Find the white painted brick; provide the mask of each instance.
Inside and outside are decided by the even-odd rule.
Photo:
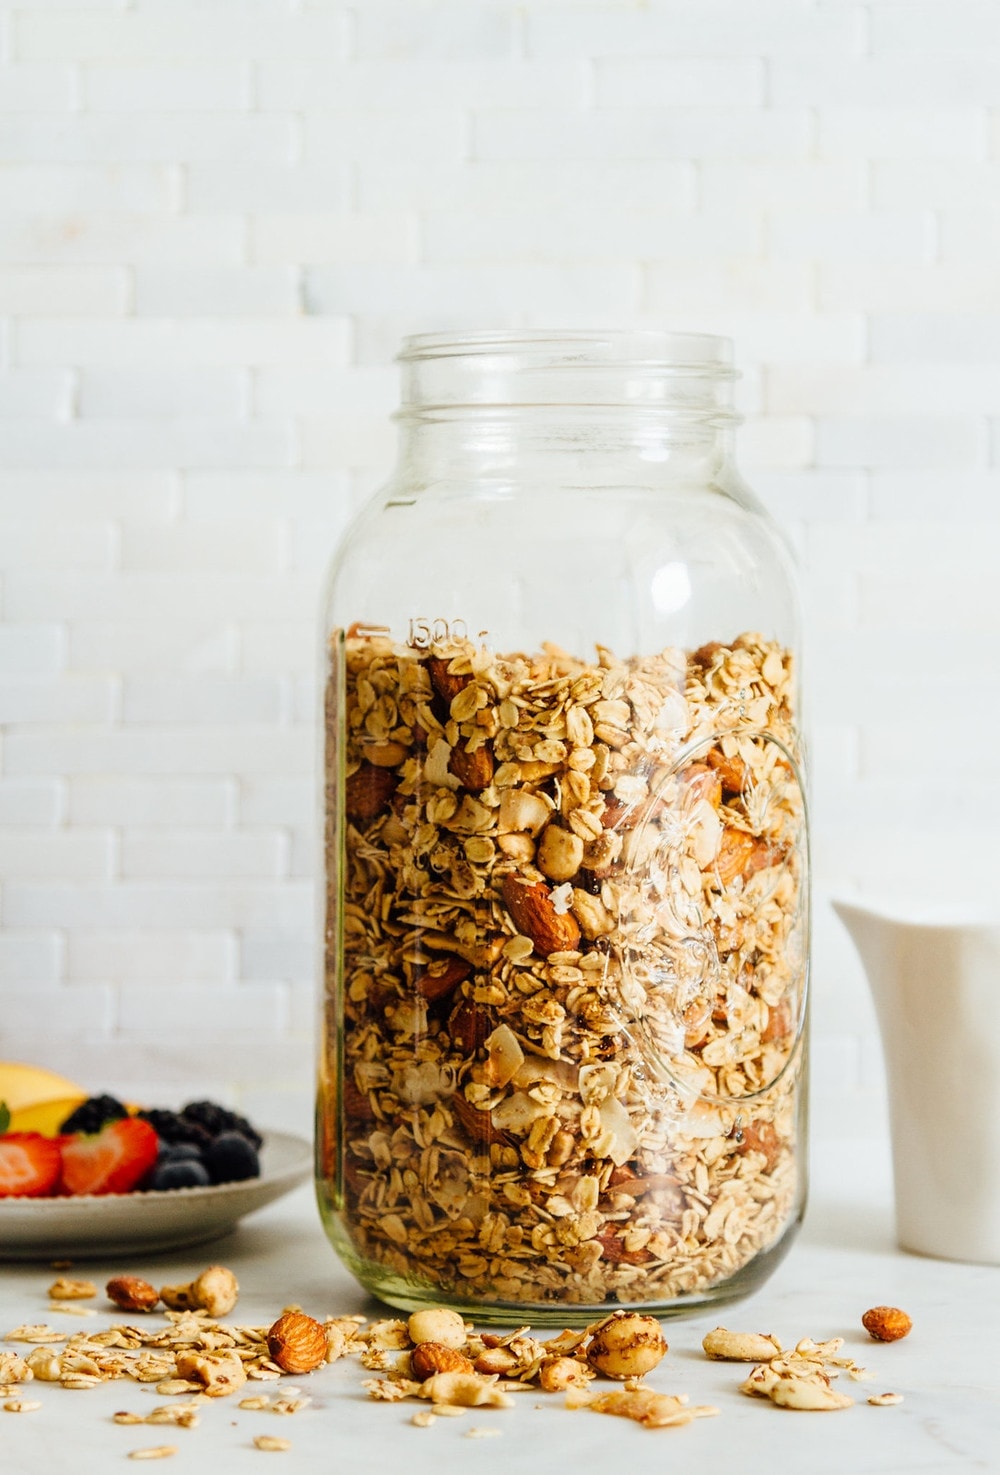
[[[313,785],[307,778],[290,776],[275,778],[252,777],[241,781],[238,804],[239,824],[249,826],[277,825],[300,828],[314,825],[318,799]]]
[[[288,672],[294,674],[315,673],[319,638],[315,621],[262,621],[246,620],[241,623],[242,669],[248,674],[267,674]],[[316,608],[319,603],[317,590]]]
[[[151,521],[163,522],[174,514],[174,495],[171,478],[163,473],[139,473],[101,470],[97,472],[81,471],[58,472],[46,471],[21,471],[0,481],[0,513],[15,520],[24,516],[25,509],[30,507],[34,516],[53,520],[79,517],[81,508],[85,507],[89,518],[140,516]]]
[[[875,52],[931,52],[936,56],[953,52],[956,48],[1000,50],[1000,17],[992,0],[953,0],[942,6],[938,0],[880,0],[872,7],[871,28],[871,44]]]
[[[301,464],[306,468],[327,467],[345,468],[360,464],[381,465],[386,475],[393,463],[394,437],[386,432],[385,416],[379,413],[343,412],[331,411],[320,417],[303,419],[299,426]]]
[[[266,314],[290,315],[298,312],[299,294],[296,273],[288,267],[201,268],[146,265],[138,267],[135,277],[135,312],[140,315],[158,317],[223,317],[227,316],[248,317]]]
[[[273,832],[241,830],[229,833],[216,830],[171,830],[160,828],[150,832],[125,829],[121,838],[120,870],[125,879],[165,878],[207,879],[276,878],[281,874],[285,850],[282,836]]]
[[[194,164],[185,170],[184,206],[187,211],[214,215],[221,210],[252,213],[314,211],[318,209],[346,210],[350,205],[351,169],[345,162],[321,157],[307,164],[295,163],[252,165],[235,161],[224,165]]]
[[[78,1059],[82,1039],[109,1028],[113,1017],[113,1001],[111,989],[101,986],[41,988],[36,985],[28,988],[4,987],[3,999],[5,1042],[27,1031],[34,1030],[45,1037],[70,1035],[74,1038],[75,1052]],[[23,1049],[17,1053],[27,1055]],[[28,1058],[39,1058],[37,1054]]]
[[[59,820],[62,809],[62,796],[59,782],[55,780],[20,781],[0,779],[0,825],[22,826],[27,825],[52,826]]]
[[[810,367],[776,367],[766,371],[766,405],[769,412],[818,415],[869,416],[917,414],[923,410],[931,414],[988,414],[1000,404],[1000,366],[929,363],[895,363],[888,365]]]
[[[6,827],[0,835],[0,878],[76,878],[88,880],[100,880],[109,875],[111,863],[111,840],[107,834],[99,831],[41,831],[31,828]],[[15,736],[11,733],[6,742],[13,742]]]
[[[311,978],[314,964],[314,950],[312,932],[302,929],[282,929],[266,926],[244,928],[240,934],[239,977],[253,981],[288,981]]]
[[[358,57],[431,61],[462,61],[491,60],[513,53],[515,37],[513,13],[508,5],[482,0],[474,6],[455,0],[430,5],[427,0],[394,0],[366,0],[366,5],[357,8],[355,15],[355,46]]]
[[[806,263],[775,263],[757,260],[738,260],[708,263],[675,259],[668,262],[650,264],[645,271],[644,310],[656,314],[687,314],[690,322],[692,315],[702,313],[752,315],[766,315],[766,322],[779,322],[784,328],[784,337],[788,342],[799,341],[809,325],[805,315],[811,312],[813,296],[813,275]],[[735,326],[730,336],[739,341]]]
[[[268,417],[292,414],[320,415],[331,410],[379,414],[387,419],[399,402],[399,374],[395,367],[332,369],[301,369],[292,366],[258,369],[254,373],[254,412]]]
[[[819,114],[819,152],[821,156],[847,155],[875,159],[899,158],[904,159],[984,158],[988,147],[985,109],[958,105],[950,107],[824,107]]]
[[[58,936],[50,933],[8,931],[0,932],[0,981],[4,982],[5,996],[8,983],[57,983],[60,976],[60,949]]]
[[[0,567],[73,568],[80,570],[109,570],[112,564],[113,546],[110,524],[102,520],[78,517],[54,523],[47,518],[36,516],[13,519],[6,523],[0,550]],[[26,498],[25,511],[31,511],[31,503]]]
[[[535,212],[436,212],[426,217],[422,234],[424,260],[432,264],[498,263],[605,259],[615,262],[627,257],[696,259],[700,262],[717,258],[740,260],[760,254],[762,240],[760,216],[742,212],[734,217],[724,213],[684,215],[654,207],[624,209],[595,215],[589,200],[562,210],[558,214]]]
[[[1000,472],[962,472],[957,475],[951,471],[912,469],[906,471],[882,470],[874,472],[870,479],[869,514],[872,519],[904,520],[940,517],[942,508],[954,508],[960,521],[983,522],[1000,518]]]
[[[421,109],[432,99],[435,106],[574,107],[587,101],[589,82],[586,66],[578,61],[525,62],[517,59],[464,59],[460,63],[422,58],[419,65],[399,56],[372,61],[356,60],[344,65],[331,65],[324,59],[301,58],[296,61],[262,61],[257,68],[258,106],[265,110],[324,111],[330,110]]]
[[[292,461],[292,443],[287,426],[275,422],[139,419],[109,421],[95,419],[55,425],[44,422],[0,423],[0,465],[11,467],[132,467],[143,469],[159,466],[197,467],[210,466],[282,466]]]
[[[468,157],[468,131],[466,114],[460,108],[426,105],[418,109],[397,108],[392,110],[346,109],[306,113],[302,118],[303,138],[302,156],[305,163],[360,161],[369,167],[384,159],[410,159],[416,168],[425,154],[444,159],[460,160]]]
[[[5,926],[16,928],[42,928],[54,926],[71,930],[165,929],[212,930],[257,926],[265,913],[273,926],[308,931],[314,926],[314,885],[306,881],[201,883],[124,882],[112,885],[72,884],[53,880],[45,882],[11,881],[4,886]]]
[[[136,599],[132,617],[122,616],[108,620],[74,617],[69,639],[69,666],[77,670],[109,670],[123,673],[161,671],[197,674],[236,671],[239,657],[239,637],[236,627],[222,610],[196,620],[176,612],[186,607],[182,596],[170,616],[146,618],[142,599]]]
[[[21,326],[17,340],[16,362],[30,364],[73,363],[117,368],[152,362],[159,367],[188,365],[247,366],[275,364],[320,365],[345,365],[350,351],[347,322],[329,317],[276,321],[270,319],[126,321],[58,323],[30,320]]]
[[[887,312],[871,319],[871,356],[874,361],[892,362],[903,361],[959,362],[994,365],[997,357],[997,345],[1000,341],[1000,299],[995,307],[985,307],[980,312],[962,311],[936,314],[932,312],[895,313]]]
[[[259,618],[263,608],[274,619],[304,618],[313,614],[312,592],[303,592],[300,581],[231,574],[223,580],[216,571],[159,573],[124,572],[112,580],[100,575],[26,573],[12,571],[6,581],[5,604],[9,617],[26,620],[38,618],[37,611],[73,622],[115,620],[172,621],[183,610],[183,618],[192,623],[214,619],[224,622]]]
[[[902,159],[877,161],[871,166],[871,192],[873,209],[906,210],[914,208],[947,208],[968,209],[976,200],[988,206],[1000,193],[1000,164],[975,160],[957,160]]]
[[[384,212],[364,215],[326,214],[268,214],[255,217],[250,222],[250,258],[260,263],[373,264],[415,262],[418,256],[419,235],[417,217]]]
[[[788,416],[782,417],[772,416],[768,418],[748,418],[740,429],[740,457],[751,479],[757,467],[783,469],[804,467],[812,462],[814,451],[814,427],[807,418]]]
[[[0,269],[0,312],[47,317],[123,314],[128,306],[128,285],[124,270],[108,268],[77,268],[20,266]]]
[[[153,10],[63,15],[55,26],[48,16],[29,10],[14,14],[15,56],[30,61],[70,60],[103,63],[112,57],[120,64],[138,61],[158,66],[216,61],[231,63],[234,59],[325,55],[334,59],[343,54],[348,34],[343,13],[307,14],[253,4],[225,8],[218,5],[187,7],[173,4]]]
[[[138,366],[130,369],[89,367],[80,371],[77,410],[82,418],[108,419],[113,417],[146,420],[152,417],[176,418],[203,417],[233,420],[246,410],[246,376],[236,367],[224,368]]]
[[[762,105],[765,100],[765,69],[761,57],[726,58],[676,56],[598,57],[595,63],[595,99],[598,107],[725,107]],[[496,102],[480,99],[478,106],[509,106],[511,101],[500,98]],[[785,100],[770,96],[769,102]]]
[[[250,105],[250,77],[247,65],[221,62],[207,65],[157,66],[91,65],[82,68],[83,107],[99,113],[141,114],[148,111],[168,113],[241,111]]]
[[[310,268],[305,273],[308,310],[333,315],[350,312],[398,312],[419,307],[425,322],[436,322],[441,314],[464,315],[468,324],[495,321],[501,315],[535,311],[552,313],[582,312],[584,318],[595,303],[604,311],[631,312],[638,284],[637,270],[627,262],[613,266],[513,266],[446,270],[432,267],[405,268],[365,267]]]
[[[738,160],[700,159],[698,166],[700,183],[699,198],[703,209],[710,214],[739,209],[783,209],[792,202],[803,211],[834,214],[860,212],[868,206],[868,170],[864,162],[849,159],[791,160],[751,157]],[[897,206],[887,205],[882,208],[909,208],[920,202],[908,201]]]
[[[69,111],[74,105],[74,83],[72,71],[69,66],[43,66],[11,65],[0,63],[0,112],[46,112]]]
[[[71,982],[157,983],[174,987],[197,981],[220,983],[234,979],[235,938],[223,932],[117,931],[82,931],[69,934],[66,950],[66,976]]]
[[[118,1027],[125,1035],[157,1031],[180,1038],[195,1028],[201,1033],[238,1037],[248,1034],[281,1031],[284,1027],[286,1010],[284,993],[278,984],[247,984],[215,988],[176,986],[166,989],[133,986],[121,991],[118,1014]]]
[[[192,262],[240,263],[243,255],[245,224],[240,218],[216,216],[166,218],[153,216],[87,215],[24,217],[0,215],[0,261],[47,263],[111,263],[147,261]]]
[[[154,729],[49,731],[45,728],[20,728],[6,736],[4,748],[5,772],[14,777],[59,774],[71,775],[202,775],[222,777],[245,774],[272,774],[307,769],[312,760],[313,733],[304,729],[252,729],[219,725],[193,729]],[[65,836],[66,840],[83,839],[98,847],[97,836]]]
[[[72,378],[68,371],[41,369],[23,369],[6,372],[0,369],[0,418],[17,419],[62,419],[68,414],[72,401]],[[0,543],[0,564],[8,555]],[[2,277],[0,277],[0,291],[2,291]]]
[[[148,572],[214,572],[247,576],[278,573],[282,565],[282,551],[273,525],[227,521],[219,524],[182,522],[166,529],[144,523],[124,524],[121,534],[121,566],[125,571]]]
[[[496,212],[499,208],[559,210],[577,207],[583,198],[595,206],[626,207],[653,200],[664,209],[692,211],[697,199],[697,165],[690,160],[654,160],[576,161],[563,159],[541,160],[447,162],[432,158],[422,162],[419,169],[401,161],[380,161],[376,169],[361,168],[357,186],[359,207],[366,212],[417,209],[454,208],[457,202],[467,210],[481,208]]]
[[[164,167],[129,164],[103,164],[90,160],[70,165],[30,162],[16,164],[5,160],[0,166],[0,208],[27,216],[34,212],[50,215],[74,211],[162,212],[170,209],[172,197],[170,171]]]
[[[786,158],[805,157],[811,146],[811,119],[806,109],[672,108],[661,107],[579,112],[484,110],[475,115],[473,157],[480,159],[546,159],[589,160],[709,157],[738,158],[748,154]]]
[[[100,161],[168,163],[182,161],[284,162],[292,156],[294,137],[292,122],[284,117],[164,114],[132,114],[125,128],[119,115],[76,114],[65,119],[59,115],[0,115],[0,150],[9,161],[55,162],[59,163]]]
[[[981,262],[920,264],[860,263],[821,264],[818,269],[818,295],[822,310],[837,312],[854,310],[880,314],[872,320],[877,325],[883,315],[898,313],[941,315],[939,321],[946,333],[955,315],[1000,312],[1000,281],[992,266]],[[936,321],[931,315],[923,320],[929,323]]]
[[[809,215],[799,208],[770,212],[768,219],[768,246],[775,260],[860,261],[866,263],[885,262],[894,266],[911,261],[929,261],[933,256],[936,239],[935,223],[929,212],[904,214],[886,212],[857,214],[841,212],[834,221],[824,212]]]
[[[0,670],[8,676],[44,675],[58,672],[64,664],[65,636],[63,629],[56,623],[12,623],[8,617],[0,626]]]
[[[965,263],[971,260],[996,262],[1000,249],[1000,205],[994,201],[985,200],[977,206],[965,209],[944,210],[940,219],[940,252],[942,260]]]
[[[605,3],[567,9],[559,5],[533,6],[527,12],[528,55],[543,57],[573,55],[598,56],[742,56],[760,54],[774,55],[817,51],[838,61],[860,49],[862,7],[848,3],[806,8],[792,0],[760,0],[751,7],[734,0],[701,0],[694,6],[683,0],[670,0],[653,6],[631,7]]]
[[[318,519],[335,514],[339,508],[348,506],[350,491],[347,475],[341,473],[296,471],[254,472],[233,470],[189,472],[183,477],[183,514],[191,522],[256,519]],[[314,373],[321,382],[326,370],[317,369],[304,376],[307,381]],[[272,380],[272,390],[277,396],[278,384]],[[294,381],[299,371],[290,369]]]
[[[320,520],[299,522],[291,529],[290,554],[290,568],[308,575],[318,588],[346,531],[350,521],[349,510],[345,507],[338,513]]]
[[[769,63],[769,100],[773,105],[854,106],[879,109],[905,107],[920,109],[941,105],[992,105],[996,98],[996,78],[1000,57],[1000,44],[997,52],[948,49],[930,56],[898,52],[851,58],[834,67],[822,52],[793,58],[775,57]]]
[[[276,723],[280,720],[282,708],[282,688],[274,678],[219,678],[147,677],[134,676],[125,679],[122,698],[122,718],[125,723],[176,724]]]
[[[868,502],[866,477],[861,473],[810,469],[806,471],[758,470],[753,477],[753,489],[772,515],[783,523],[806,523],[835,520],[860,521],[866,517]]]
[[[984,426],[973,417],[903,415],[868,417],[823,417],[817,424],[816,459],[819,466],[902,467],[952,466],[959,468],[981,464],[985,455]]]
[[[39,723],[58,725],[82,722],[92,723],[109,722],[113,716],[115,692],[112,680],[63,675],[58,678],[25,677],[15,680],[0,678],[0,723],[12,724]]]
[[[222,779],[213,780],[160,778],[156,780],[95,777],[74,777],[69,782],[68,820],[71,825],[158,826],[224,826],[229,822],[232,805],[231,785]]]
[[[888,569],[875,574],[862,574],[859,579],[859,605],[861,619],[866,626],[897,631],[908,636],[945,630],[961,635],[978,634],[985,627],[995,627],[997,598],[995,583],[992,577],[971,581],[963,568],[941,570],[935,566],[932,598],[924,586],[915,586],[911,575]],[[933,765],[928,761],[924,774],[933,772]],[[867,726],[862,736],[871,732]]]

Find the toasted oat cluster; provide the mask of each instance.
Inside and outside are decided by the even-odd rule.
[[[458,639],[417,650],[363,630],[334,637],[327,705],[327,1085],[320,1146],[353,1253],[374,1279],[401,1278],[451,1298],[524,1305],[670,1301],[723,1283],[782,1235],[796,1209],[799,1049],[807,944],[804,820],[789,651],[753,633],[697,649],[622,660],[601,647],[590,665],[555,649],[506,656]],[[335,1087],[342,1017],[343,1088]]]

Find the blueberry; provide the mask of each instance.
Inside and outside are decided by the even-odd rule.
[[[209,1174],[202,1163],[193,1159],[173,1159],[159,1162],[147,1182],[146,1187],[153,1191],[162,1191],[184,1187],[207,1186],[210,1182]]]
[[[193,1143],[182,1142],[172,1143],[161,1141],[158,1160],[159,1165],[169,1162],[193,1161],[203,1165],[203,1156],[201,1147]]]
[[[237,1181],[258,1177],[260,1173],[258,1153],[252,1143],[240,1133],[229,1131],[220,1134],[204,1151],[204,1159],[213,1183]]]

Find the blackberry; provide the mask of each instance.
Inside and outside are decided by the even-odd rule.
[[[97,1134],[106,1123],[124,1118],[129,1114],[125,1105],[116,1098],[109,1095],[90,1098],[82,1103],[64,1120],[59,1129],[61,1134]]]
[[[153,1127],[161,1141],[168,1144],[189,1143],[199,1148],[206,1146],[212,1140],[212,1134],[195,1122],[187,1120],[177,1113],[163,1109],[154,1108],[140,1111],[138,1115]]]
[[[202,1163],[193,1159],[172,1159],[168,1158],[157,1165],[144,1186],[148,1190],[155,1192],[187,1187],[208,1186],[210,1182],[208,1171]]]
[[[198,1101],[190,1103],[184,1107],[181,1115],[184,1120],[192,1122],[206,1130],[211,1137],[216,1137],[222,1133],[238,1132],[258,1150],[262,1144],[262,1138],[249,1121],[240,1115],[216,1103],[209,1101]]]
[[[245,1180],[260,1176],[260,1166],[257,1151],[248,1139],[239,1132],[229,1131],[220,1134],[205,1151],[205,1163],[213,1183],[220,1183]]]

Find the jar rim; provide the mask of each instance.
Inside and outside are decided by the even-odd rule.
[[[519,328],[423,332],[405,337],[396,360],[404,365],[450,358],[498,356],[520,358],[533,369],[607,369],[614,366],[654,371],[660,374],[695,375],[729,380],[738,376],[733,366],[733,340],[722,335],[651,328],[574,329]]]

